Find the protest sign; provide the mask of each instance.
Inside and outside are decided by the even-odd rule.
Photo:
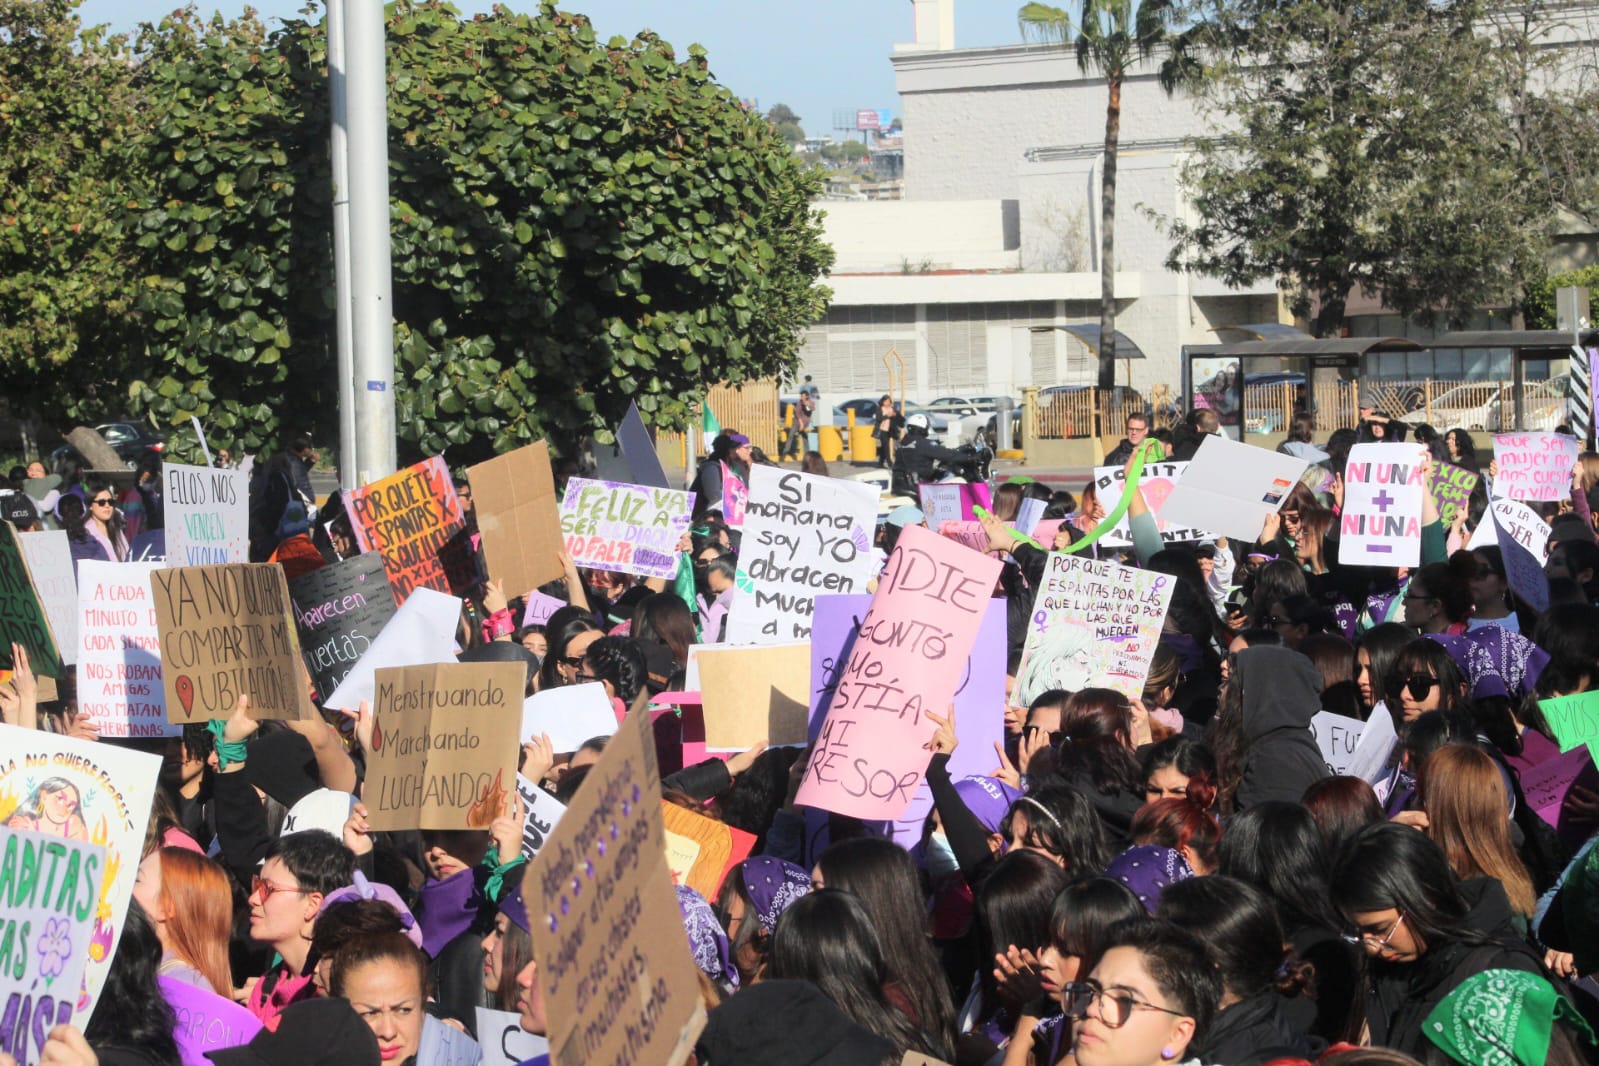
[[[993,745],[1004,738],[1004,701],[1007,639],[1005,601],[991,598],[964,668],[964,673],[953,698],[958,745],[947,766],[952,780],[989,773],[994,766]],[[851,656],[853,646],[872,599],[871,595],[818,596],[811,652],[811,690],[808,735],[813,743],[821,734],[827,706]],[[887,826],[889,837],[908,849],[920,843],[923,821],[933,805],[930,789],[923,778],[906,810]],[[808,832],[810,858],[820,853],[823,843],[814,832]],[[825,832],[826,816],[817,819]]]
[[[368,754],[364,796],[372,830],[437,829],[484,829],[502,813],[513,790],[519,753],[517,705],[525,684],[524,666],[511,662],[437,664],[377,670],[372,745]]]
[[[659,775],[651,723],[641,698],[589,774],[544,848],[528,867],[521,883],[528,914],[537,932],[533,939],[536,977],[544,994],[553,1066],[630,1062],[682,1066],[706,1020],[698,978],[665,857]]]
[[[981,553],[987,551],[989,546],[988,535],[979,521],[944,521],[934,527],[940,536],[954,541],[970,549]]]
[[[493,578],[500,581],[508,592],[535,588],[564,575],[559,555],[563,547],[557,497],[547,445],[541,441],[467,468],[486,571]]]
[[[1599,762],[1599,691],[1592,691],[1538,701],[1553,735],[1564,753],[1585,745]]]
[[[868,484],[815,476],[763,465],[752,468],[749,501],[736,577],[736,588],[727,621],[726,641],[736,644],[769,644],[809,639],[815,597],[822,593],[863,593],[874,574],[871,547],[878,501],[878,489]]]
[[[301,677],[303,664],[284,573],[277,564],[229,564],[154,570],[149,573],[163,664],[162,677],[169,721],[182,724],[232,716],[240,696],[248,696],[251,719],[306,720],[317,716]]]
[[[19,534],[19,543],[37,595],[47,617],[63,664],[75,664],[78,645],[78,599],[77,584],[67,532],[59,530],[50,530]]]
[[[638,410],[636,402],[632,404],[616,430],[614,444],[606,445],[595,442],[593,448],[597,479],[619,482],[664,489],[671,487],[655,448],[655,443]]]
[[[362,488],[344,492],[344,504],[360,550],[381,554],[397,604],[403,604],[417,588],[424,587],[447,593],[460,593],[480,580],[476,559],[464,523],[464,511],[443,458],[436,456]]]
[[[424,1016],[421,1032],[414,1061],[418,1063],[427,1063],[431,1066],[482,1066],[482,1052],[476,1041],[461,1028],[443,1022],[431,1016]]]
[[[1065,519],[1041,519],[1035,526],[1030,535],[1034,541],[1046,551],[1053,550],[1059,530],[1066,521]]]
[[[1569,792],[1578,779],[1594,765],[1593,757],[1587,748],[1578,747],[1519,771],[1520,784],[1528,805],[1550,826],[1560,829],[1561,809]]]
[[[83,971],[82,997],[73,981],[70,998],[76,998],[75,1017],[88,1019],[103,988],[128,907],[145,837],[162,758],[112,745],[0,724],[0,824],[8,829],[52,837],[51,846],[75,849],[90,842],[105,849],[97,890],[88,896],[80,859],[80,887],[74,898],[91,900],[90,931],[83,954],[87,964]],[[30,865],[6,860],[3,868],[25,870]],[[46,860],[32,869],[47,870],[51,862],[60,860]]]
[[[1398,740],[1392,717],[1383,706],[1379,705],[1366,721],[1353,751],[1346,762],[1343,775],[1359,777],[1375,787],[1391,777],[1390,758]]]
[[[1424,472],[1425,448],[1414,444],[1360,444],[1351,448],[1345,470],[1345,491],[1340,523],[1339,564],[1390,567],[1413,567],[1420,564],[1420,530],[1423,501],[1428,488]]]
[[[462,602],[459,598],[425,588],[418,588],[400,607],[372,640],[370,645],[323,703],[327,709],[355,711],[363,700],[371,705],[375,698],[375,673],[378,669],[454,661],[455,632],[460,620]]]
[[[174,566],[193,566],[248,562],[249,506],[248,477],[243,471],[167,463],[163,463],[163,482],[167,561]]]
[[[204,1056],[206,1052],[245,1045],[262,1027],[262,1022],[247,1009],[210,991],[166,975],[159,975],[158,980],[162,995],[172,1009],[174,1017],[174,1033],[183,1066],[211,1066],[211,1061]]]
[[[1165,502],[1161,514],[1169,526],[1210,530],[1218,535],[1250,541],[1259,539],[1266,516],[1277,512],[1310,462],[1230,440],[1217,435],[1207,435]]]
[[[918,492],[928,528],[937,529],[942,522],[974,521],[976,517],[975,507],[992,508],[992,498],[988,483],[960,482],[923,483],[918,486]]]
[[[1167,575],[1052,551],[1047,558],[1041,584],[1036,594],[1017,674],[1014,699],[1024,707],[1045,690],[1060,688],[1072,692],[1088,686],[1109,687],[1130,697],[1140,697],[1174,589],[1174,580]]]
[[[690,524],[694,493],[622,483],[571,478],[561,505],[560,522],[567,552],[578,565],[648,577],[674,578],[678,567],[678,543]]]
[[[743,527],[749,496],[749,486],[723,461],[721,465],[722,479],[722,506],[723,518],[729,527],[739,529]]]
[[[1492,487],[1493,495],[1518,500],[1549,502],[1568,498],[1572,489],[1573,471],[1579,450],[1579,443],[1574,437],[1548,432],[1523,432],[1494,435],[1494,451],[1497,468]]]
[[[359,555],[310,572],[289,582],[288,587],[305,660],[319,694],[325,697],[335,691],[397,611],[381,557],[371,553]]]
[[[1487,545],[1498,545],[1498,530],[1504,529],[1535,558],[1541,560],[1545,559],[1550,528],[1539,515],[1524,503],[1507,499],[1495,498],[1490,501],[1489,507],[1468,541],[1467,548],[1471,550]],[[1494,521],[1488,521],[1490,513]]]
[[[1000,561],[968,550],[916,525],[904,529],[888,562],[852,650],[831,697],[797,797],[798,803],[864,819],[896,819],[912,801],[930,756],[923,746],[938,729],[926,714],[945,715],[965,673],[966,660],[976,640],[1001,566]]]
[[[1014,528],[1025,536],[1029,536],[1042,518],[1044,513],[1048,506],[1048,501],[1034,497],[1028,496],[1021,501],[1014,524]]]
[[[1326,711],[1321,711],[1312,717],[1310,727],[1330,772],[1336,775],[1346,775],[1366,724],[1360,720]]]
[[[118,563],[86,559],[79,564],[80,615],[78,625],[77,675],[79,710],[93,722],[101,737],[142,737],[179,735],[181,727],[168,721],[157,618],[151,591],[151,573],[163,567],[158,563]]]
[[[522,622],[523,626],[545,625],[556,611],[568,605],[565,601],[535,590],[528,593],[525,598],[525,605]]]
[[[1480,480],[1479,474],[1448,463],[1436,462],[1428,489],[1436,505],[1443,525],[1447,529],[1452,527],[1458,514],[1467,509],[1471,495]]]
[[[1541,555],[1535,557],[1512,531],[1500,525],[1496,512],[1490,509],[1485,515],[1485,521],[1494,523],[1504,569],[1505,578],[1511,592],[1523,600],[1536,611],[1540,613],[1548,609],[1550,597],[1549,581]]]
[[[743,751],[763,742],[772,746],[805,745],[809,700],[811,652],[808,641],[758,647],[703,648],[697,658],[707,748]]]
[[[756,836],[662,799],[664,845],[669,869],[675,884],[685,885],[697,891],[708,900],[716,900],[727,871],[749,856],[756,842]]]
[[[541,734],[549,735],[554,753],[576,752],[587,740],[615,734],[618,724],[615,710],[602,682],[589,682],[546,689],[534,694],[523,702],[520,736],[522,744]]]
[[[545,1037],[529,1033],[521,1028],[520,1013],[475,1007],[475,1032],[482,1051],[482,1066],[516,1066],[547,1053],[549,1044]]]
[[[519,773],[517,777],[517,793],[525,808],[521,854],[530,861],[543,848],[551,832],[565,812],[566,807],[542,788]]]
[[[1165,543],[1188,542],[1212,538],[1212,534],[1202,529],[1172,524],[1164,518],[1164,509],[1172,493],[1188,468],[1188,462],[1146,462],[1138,482],[1138,489],[1155,520]],[[1108,501],[1119,499],[1125,487],[1126,471],[1125,466],[1101,466],[1094,469],[1094,482],[1098,498],[1103,506],[1109,507]],[[1101,538],[1100,542],[1109,546],[1130,546],[1132,542],[1128,518],[1124,515],[1111,532]]]
[[[88,841],[0,827],[0,851],[3,855],[5,912],[0,921],[0,960],[0,1049],[10,1052],[21,1066],[32,1066],[39,1061],[45,1036],[55,1025],[72,1023],[97,924],[96,913],[103,883],[108,876],[105,848]],[[86,1015],[76,1023],[81,1029],[88,1019]]]
[[[49,619],[37,594],[14,527],[8,522],[0,521],[0,669],[13,669],[12,644],[19,644],[27,655],[31,669],[37,674],[54,678],[63,677],[63,663]]]

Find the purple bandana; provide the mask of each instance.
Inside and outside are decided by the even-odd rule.
[[[973,774],[954,783],[954,789],[968,809],[990,833],[998,832],[1005,815],[1011,806],[1021,795],[1020,791],[995,779]]]
[[[809,893],[811,885],[809,874],[798,865],[770,856],[756,856],[746,860],[739,866],[739,874],[762,929],[768,933],[773,932],[779,916],[794,901]]]
[[[1441,645],[1445,649],[1467,680],[1471,699],[1479,699],[1496,696],[1509,697],[1509,689],[1492,657],[1484,647],[1462,635],[1426,634],[1427,638]]]
[[[502,897],[498,904],[499,911],[505,914],[508,920],[525,932],[531,933],[531,925],[522,893],[521,885],[519,884]]]
[[[676,891],[694,959],[701,971],[713,981],[738,987],[739,978],[736,968],[730,962],[728,940],[709,903],[701,894],[688,886],[676,885]]]
[[[1548,665],[1550,658],[1547,653],[1522,634],[1509,631],[1497,625],[1487,625],[1468,631],[1464,638],[1483,648],[1509,693],[1522,696],[1534,687],[1543,669]]]
[[[1139,845],[1124,852],[1113,860],[1106,869],[1106,875],[1115,878],[1130,888],[1149,912],[1153,914],[1159,903],[1161,893],[1167,885],[1192,878],[1194,874],[1180,853],[1172,849],[1155,845]]]

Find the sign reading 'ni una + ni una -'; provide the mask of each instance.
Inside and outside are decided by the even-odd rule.
[[[355,666],[397,610],[381,557],[370,553],[352,557],[301,576],[288,584],[305,660],[321,698],[326,701]]]
[[[397,604],[402,604],[418,586],[447,593],[459,593],[479,581],[476,557],[464,525],[464,511],[443,458],[436,456],[365,487],[345,493],[345,504],[358,544],[363,552],[377,551],[383,558]]]
[[[690,524],[694,493],[622,483],[572,478],[561,505],[560,521],[567,552],[577,564],[648,577],[672,578],[678,569],[678,544]]]
[[[1429,489],[1424,469],[1425,448],[1412,444],[1360,444],[1351,449],[1346,466],[1344,503],[1340,524],[1339,559],[1340,564],[1386,567],[1415,566],[1420,563],[1420,524],[1423,500]]]

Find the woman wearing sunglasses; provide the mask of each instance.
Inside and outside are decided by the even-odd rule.
[[[97,479],[89,481],[85,487],[85,497],[81,501],[75,496],[63,496],[59,505],[61,521],[69,536],[69,545],[74,564],[86,559],[105,561],[126,561],[129,549],[124,532],[124,518],[116,506],[115,494],[105,482]]]
[[[249,897],[249,938],[276,951],[280,962],[249,989],[247,1008],[265,1021],[279,1014],[288,1004],[316,996],[315,974],[307,968],[314,927],[324,896],[353,882],[354,856],[342,842],[323,830],[308,830],[277,839],[251,882]]]
[[[1434,640],[1420,639],[1412,642],[1401,651],[1383,684],[1390,712],[1395,714],[1395,725],[1401,731],[1427,711],[1448,711],[1467,708],[1467,687],[1465,678],[1445,647]]]

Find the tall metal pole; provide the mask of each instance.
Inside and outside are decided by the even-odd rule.
[[[348,134],[348,74],[345,51],[345,21],[344,0],[327,0],[327,40],[330,77],[331,123],[331,164],[333,188],[333,243],[336,285],[336,324],[339,430],[338,467],[341,489],[350,490],[360,487],[356,429],[356,412],[350,265],[350,200]]]
[[[350,296],[353,311],[355,426],[360,484],[393,474],[397,464],[393,383],[394,371],[385,61],[385,11],[383,0],[333,0],[345,4],[350,243]]]

